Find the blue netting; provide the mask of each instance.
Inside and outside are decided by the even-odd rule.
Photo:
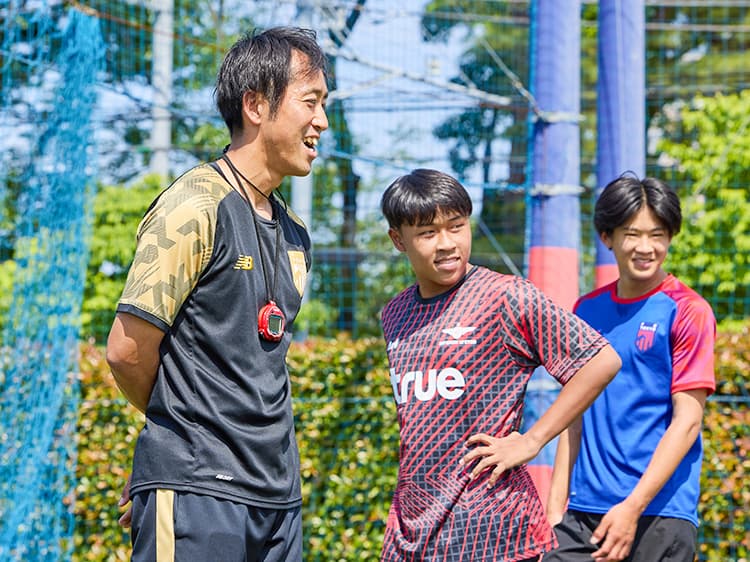
[[[77,360],[80,310],[88,256],[87,245],[93,184],[93,169],[89,147],[93,135],[89,122],[96,99],[95,84],[103,50],[98,21],[71,9],[66,17],[53,19],[45,8],[29,14],[28,7],[6,4],[12,24],[4,30],[2,58],[3,84],[22,78],[41,87],[39,99],[2,98],[4,119],[11,119],[17,111],[38,111],[42,125],[31,131],[20,131],[17,145],[27,145],[35,157],[18,168],[18,162],[3,161],[1,184],[6,191],[12,183],[22,186],[12,232],[4,233],[15,268],[12,301],[3,334],[0,394],[3,403],[0,419],[0,560],[41,560],[68,559],[72,546],[76,422],[78,406]]]

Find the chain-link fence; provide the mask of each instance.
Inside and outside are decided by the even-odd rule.
[[[135,226],[149,202],[169,179],[197,162],[216,158],[229,140],[212,101],[213,81],[223,53],[242,31],[278,24],[301,24],[316,29],[331,63],[330,130],[325,134],[312,177],[280,186],[292,207],[308,223],[313,237],[313,273],[296,331],[303,335],[333,336],[345,331],[355,337],[379,335],[378,314],[387,299],[413,281],[407,262],[392,249],[377,203],[384,188],[398,175],[417,167],[434,167],[458,176],[475,201],[473,261],[502,272],[527,275],[529,189],[533,172],[530,155],[533,96],[531,49],[535,2],[519,0],[345,1],[126,0],[0,1],[0,70],[2,74],[0,133],[0,317],[6,329],[23,329],[16,321],[28,302],[51,287],[29,282],[23,296],[19,289],[41,254],[28,244],[45,232],[35,213],[60,184],[38,179],[72,171],[49,157],[59,136],[82,127],[71,115],[84,110],[87,142],[78,171],[95,178],[99,187],[76,185],[88,198],[68,230],[74,242],[43,256],[45,265],[75,264],[84,254],[88,262],[86,278],[65,274],[83,292],[81,334],[103,344],[132,254]],[[646,172],[672,182],[683,199],[685,225],[673,244],[668,267],[710,301],[723,327],[737,326],[750,316],[750,202],[750,126],[750,1],[703,2],[645,1]],[[597,186],[597,61],[599,2],[581,2],[580,64],[580,287],[583,292],[593,287],[595,256],[591,211]],[[81,16],[96,24],[103,60],[92,86],[97,102],[89,108],[73,94],[64,94],[67,105],[59,104],[70,22]],[[727,526],[748,526],[736,497],[724,492],[723,467],[710,465],[711,497],[725,498],[726,514],[709,520],[701,532],[707,542],[720,542]],[[723,438],[747,467],[747,385],[743,381],[711,403],[743,414]],[[50,299],[44,331],[72,325],[58,320],[67,313]],[[736,545],[734,555],[746,556],[747,546]],[[49,221],[62,216],[50,210]]]

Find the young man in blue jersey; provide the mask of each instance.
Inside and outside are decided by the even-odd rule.
[[[147,415],[136,444],[132,477],[120,503],[133,503],[120,522],[132,526],[133,561],[301,562],[302,558],[301,497],[299,457],[294,430],[289,379],[285,359],[310,264],[310,240],[305,226],[273,192],[285,177],[310,174],[320,133],[326,129],[326,60],[311,31],[295,28],[275,28],[241,38],[227,53],[216,80],[216,103],[229,129],[231,141],[220,160],[191,169],[176,180],[152,204],[138,228],[136,252],[108,339],[107,359],[119,388],[132,404]]]
[[[417,281],[390,301],[383,310],[382,321],[400,430],[399,479],[388,518],[381,561],[502,562],[536,560],[555,545],[555,538],[525,464],[582,412],[618,371],[621,362],[607,341],[574,315],[556,305],[528,281],[470,264],[472,200],[459,181],[435,170],[415,170],[392,183],[382,196],[382,208],[394,246],[408,257]],[[526,386],[534,370],[542,364],[564,386],[558,398],[526,433],[519,434]]]
[[[574,311],[609,340],[623,360],[622,370],[583,416],[559,440],[547,510],[559,542],[559,549],[545,556],[544,562],[612,561],[653,562],[690,562],[694,561],[702,449],[700,434],[706,397],[715,389],[713,353],[716,327],[713,314],[706,301],[662,268],[673,236],[679,232],[682,218],[679,199],[672,189],[660,180],[623,175],[606,186],[595,205],[594,225],[602,241],[615,255],[620,279],[580,298]]]

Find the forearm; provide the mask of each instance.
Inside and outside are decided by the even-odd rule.
[[[660,440],[648,465],[638,483],[625,501],[632,504],[641,514],[655,497],[673,474],[698,437],[702,426],[703,402],[705,398],[705,391],[692,391],[699,393],[698,397],[683,399],[678,412],[677,407],[669,426]],[[690,397],[691,393],[680,393]]]
[[[563,388],[554,402],[524,435],[514,432],[501,438],[482,433],[471,436],[467,441],[467,446],[472,447],[478,445],[460,460],[461,465],[467,465],[477,458],[481,458],[480,462],[471,470],[470,478],[474,478],[491,465],[495,467],[488,481],[488,486],[493,486],[501,473],[510,468],[529,461],[537,455],[542,447],[576,420],[620,369],[621,362],[619,357],[610,345],[601,350],[576,373]],[[570,463],[573,459],[567,458],[565,462]]]
[[[121,392],[130,403],[140,411],[145,413],[153,388],[156,377],[156,370],[151,371],[150,369],[143,370],[137,366],[131,366],[123,364],[119,365],[110,364],[110,368],[116,383]]]
[[[579,452],[582,426],[582,419],[579,417],[566,429],[560,434],[554,462],[547,505],[547,516],[559,520],[566,508],[569,493],[571,473]]]
[[[592,403],[618,371],[621,365],[621,360],[612,347],[608,345],[601,350],[564,385],[557,398],[553,403],[529,430],[524,436],[538,445],[540,449],[578,418]]]
[[[143,320],[128,314],[117,314],[108,338],[106,358],[118,387],[127,399],[142,412],[146,410],[156,378],[160,360],[159,347],[164,334],[159,329]]]

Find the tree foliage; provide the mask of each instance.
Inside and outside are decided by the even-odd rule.
[[[528,73],[528,26],[518,24],[528,22],[526,5],[511,3],[499,5],[480,1],[454,2],[446,0],[434,0],[427,5],[422,20],[423,37],[425,41],[447,41],[453,32],[464,32],[466,48],[459,57],[459,71],[452,82],[498,95],[516,97],[516,102],[504,107],[480,102],[447,119],[434,130],[435,137],[452,142],[449,153],[452,168],[460,179],[465,179],[472,168],[479,168],[483,182],[522,184],[525,156],[525,135],[527,104],[520,99],[517,87],[506,70],[524,80]],[[509,170],[503,171],[500,165],[509,162]],[[511,141],[510,151],[503,146]],[[499,64],[497,58],[506,60]]]
[[[741,30],[750,23],[750,7],[741,3],[686,3],[675,2],[669,5],[665,4],[646,6],[646,21],[650,28],[647,33],[646,66],[650,88],[650,97],[660,105],[671,98],[689,99],[697,87],[706,92],[736,92],[746,84],[748,65],[746,31]],[[680,81],[675,80],[676,75],[680,75]]]
[[[681,194],[683,211],[683,229],[673,242],[669,260],[669,269],[710,299],[718,319],[750,317],[750,199],[750,89],[737,94],[710,97],[698,96],[684,106],[670,119],[664,117],[665,132],[668,136],[661,142],[662,162],[672,164],[673,182]]]
[[[161,178],[154,176],[146,176],[143,181],[128,187],[120,185],[102,186],[95,199],[89,261],[88,266],[82,306],[82,333],[85,338],[92,337],[101,342],[105,339],[113,319],[115,307],[123,289],[128,270],[134,255],[136,242],[135,238],[137,227],[151,202],[166,186]]]
[[[481,219],[493,232],[502,236],[503,244],[512,253],[523,254],[523,199],[502,189],[507,186],[524,186],[530,179],[526,177],[527,101],[518,96],[507,75],[500,71],[496,58],[501,59],[532,93],[529,45],[530,3],[433,0],[426,5],[422,20],[423,34],[425,41],[445,41],[455,33],[461,33],[464,49],[459,58],[459,71],[452,81],[496,94],[516,96],[516,107],[500,108],[478,102],[445,119],[434,131],[436,137],[449,143],[449,155],[452,168],[460,179],[477,172],[486,184],[496,184],[500,189],[484,189]],[[645,7],[647,118],[650,123],[666,104],[690,99],[696,91],[736,91],[746,84],[750,61],[746,54],[746,27],[750,19],[750,8],[745,6],[677,4]],[[581,9],[581,175],[583,186],[597,188],[595,155],[597,138],[596,100],[597,90],[597,45],[605,39],[598,36],[599,5],[586,2]],[[477,236],[477,248],[486,247],[481,235]]]
[[[528,6],[520,3],[490,3],[473,0],[458,2],[447,0],[432,0],[425,8],[421,23],[424,41],[448,41],[452,35],[462,34],[465,48],[458,60],[458,72],[451,82],[509,98],[511,103],[503,106],[480,101],[447,118],[433,129],[433,136],[449,144],[448,155],[452,170],[462,182],[474,174],[485,185],[480,218],[494,237],[501,236],[504,251],[513,258],[518,270],[523,268],[524,236],[524,195],[520,188],[526,183],[528,101],[522,97],[519,86],[528,90],[529,52]],[[485,232],[478,232],[475,238],[475,254],[496,254],[495,248]],[[504,265],[500,264],[499,270],[508,272]]]
[[[150,175],[132,186],[114,185],[102,186],[95,198],[89,260],[82,310],[82,336],[103,342],[111,325],[115,307],[124,286],[127,273],[135,251],[135,237],[138,225],[151,202],[167,185],[161,177]],[[357,300],[350,312],[357,317],[352,325],[357,326],[357,335],[379,335],[378,314],[382,304],[412,280],[411,271],[405,259],[393,259],[392,254],[382,249],[392,247],[383,226],[365,223],[360,242],[372,250],[359,253],[357,259],[361,273],[356,280],[345,286],[349,292],[356,281]],[[335,243],[329,249],[325,243],[315,244],[309,296],[315,297],[304,300],[293,329],[301,335],[331,336],[337,332],[338,310],[342,304],[336,300],[342,291],[336,289],[335,283],[341,282],[339,250]],[[0,323],[10,306],[14,261],[0,262],[0,288],[9,287],[5,298],[0,297]],[[316,205],[316,210],[327,216],[321,227],[321,239],[324,239],[328,227],[335,228],[336,219],[330,211]],[[326,183],[328,176],[327,167],[314,168],[317,184]],[[280,190],[289,199],[289,182],[285,181]]]

